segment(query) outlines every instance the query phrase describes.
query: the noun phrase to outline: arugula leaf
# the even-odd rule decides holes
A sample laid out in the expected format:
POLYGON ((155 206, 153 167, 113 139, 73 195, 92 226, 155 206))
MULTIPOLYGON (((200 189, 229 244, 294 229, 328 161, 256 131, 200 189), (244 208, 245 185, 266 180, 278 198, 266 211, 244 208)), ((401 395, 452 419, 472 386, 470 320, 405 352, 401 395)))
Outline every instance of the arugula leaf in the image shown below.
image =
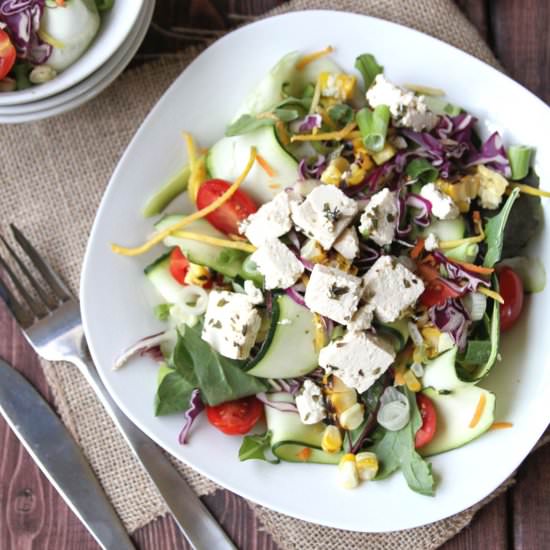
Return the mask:
POLYGON ((381 439, 369 449, 376 453, 380 464, 380 468, 376 479, 384 479, 400 467, 409 487, 416 492, 433 497, 435 484, 431 469, 431 464, 425 461, 415 450, 415 434, 422 424, 422 420, 416 403, 415 394, 406 389, 406 394, 410 404, 411 418, 408 424, 399 431, 386 431, 381 439))
POLYGON ((280 462, 279 458, 271 459, 266 457, 265 453, 271 449, 271 439, 272 433, 268 429, 264 434, 254 435, 248 435, 244 436, 243 441, 239 450, 239 460, 244 461, 253 459, 262 460, 275 464, 280 462))
POLYGON ((368 90, 375 78, 378 74, 383 72, 383 67, 378 64, 375 57, 371 54, 362 54, 357 57, 355 61, 355 67, 361 74, 363 78, 365 89, 368 90))
MULTIPOLYGON (((182 357, 187 355, 197 381, 196 387, 200 389, 203 402, 211 406, 266 391, 268 387, 265 382, 243 371, 238 361, 223 357, 213 350, 210 345, 201 339, 200 334, 201 327, 186 327, 185 332, 178 336, 178 343, 185 348, 185 353, 182 353, 182 357)), ((186 367, 183 372, 189 372, 186 367)))
POLYGON ((500 260, 504 241, 505 228, 511 209, 519 194, 519 189, 514 188, 499 213, 495 216, 489 219, 485 227, 485 241, 487 245, 487 250, 483 265, 486 267, 492 267, 500 260))
POLYGON ((329 109, 328 114, 331 119, 335 122, 343 125, 347 124, 353 120, 354 116, 354 111, 349 105, 345 104, 337 104, 329 109))
POLYGON ((259 118, 248 114, 244 114, 226 128, 225 136, 230 137, 244 134, 252 132, 266 126, 274 126, 274 120, 267 118, 259 118))
MULTIPOLYGON (((178 336, 170 361, 170 367, 172 368, 194 388, 198 387, 198 380, 194 370, 193 360, 187 349, 184 339, 178 330, 178 336)), ((185 326, 184 332, 187 328, 185 326)))
POLYGON ((187 410, 192 392, 195 388, 178 372, 171 369, 167 369, 172 371, 165 374, 162 378, 157 389, 157 393, 155 397, 155 416, 159 416, 166 415, 187 410))

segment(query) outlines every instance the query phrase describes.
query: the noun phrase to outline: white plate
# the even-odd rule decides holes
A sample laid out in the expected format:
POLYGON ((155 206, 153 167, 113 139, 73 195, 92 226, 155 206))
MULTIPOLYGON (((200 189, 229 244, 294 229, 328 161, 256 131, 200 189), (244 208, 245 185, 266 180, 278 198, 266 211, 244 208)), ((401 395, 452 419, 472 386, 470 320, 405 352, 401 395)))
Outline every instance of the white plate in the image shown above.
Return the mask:
MULTIPOLYGON (((298 518, 343 529, 376 532, 410 528, 439 520, 475 504, 502 483, 519 465, 549 423, 550 341, 547 334, 550 289, 529 299, 526 313, 514 331, 503 336, 502 358, 483 385, 497 393, 497 420, 514 422, 513 429, 490 432, 467 446, 431 459, 438 484, 435 498, 422 496, 409 490, 400 472, 381 482, 364 483, 353 492, 338 487, 335 468, 320 465, 286 464, 275 466, 256 461, 238 462, 237 454, 241 439, 223 436, 201 419, 192 431, 190 445, 180 446, 176 440, 184 415, 159 418, 153 416, 156 369, 149 359, 138 359, 121 371, 113 372, 110 368, 122 349, 163 326, 154 320, 150 306, 158 302, 141 271, 161 250, 134 259, 112 255, 108 243, 139 244, 151 233, 151 223, 139 215, 145 199, 185 162, 180 131, 192 131, 202 145, 209 145, 222 136, 226 124, 245 95, 280 57, 291 50, 315 51, 331 43, 336 49, 335 58, 346 70, 352 70, 355 57, 364 52, 374 53, 392 81, 417 83, 449 90, 451 100, 505 131, 505 141, 536 145, 540 180, 547 183, 550 176, 550 143, 547 138, 550 111, 545 104, 508 77, 467 54, 421 33, 382 20, 338 12, 308 11, 279 16, 249 25, 221 39, 196 59, 173 84, 144 122, 117 167, 99 209, 86 254, 81 289, 84 323, 93 357, 110 392, 129 417, 166 450, 225 487, 263 505, 298 518)), ((550 265, 549 231, 533 241, 533 252, 550 265)), ((546 217, 550 209, 545 201, 546 217)))
POLYGON ((83 81, 68 90, 56 95, 37 102, 7 107, 0 107, 0 123, 19 123, 39 120, 63 113, 79 106, 88 101, 97 95, 116 79, 132 59, 139 48, 148 30, 153 14, 155 4, 154 0, 148 0, 142 8, 135 26, 126 42, 100 69, 83 81))
MULTIPOLYGON (((117 0, 111 9, 103 15, 99 32, 90 46, 78 61, 69 67, 50 82, 24 90, 0 94, 0 106, 16 105, 38 101, 56 94, 74 86, 99 69, 121 48, 133 29, 144 4, 144 0, 117 0)), ((154 0, 146 0, 147 3, 154 0)))

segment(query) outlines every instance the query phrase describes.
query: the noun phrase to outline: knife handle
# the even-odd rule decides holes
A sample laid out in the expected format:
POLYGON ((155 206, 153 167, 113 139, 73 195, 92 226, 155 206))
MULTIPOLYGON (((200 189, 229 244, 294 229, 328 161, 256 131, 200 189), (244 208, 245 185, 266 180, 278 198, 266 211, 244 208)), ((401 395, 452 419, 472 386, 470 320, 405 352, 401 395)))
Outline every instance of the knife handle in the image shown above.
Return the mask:
POLYGON ((186 539, 195 550, 237 550, 225 532, 184 479, 177 471, 160 447, 132 423, 117 405, 103 383, 90 357, 76 357, 71 360, 85 376, 138 459, 157 488, 186 539))

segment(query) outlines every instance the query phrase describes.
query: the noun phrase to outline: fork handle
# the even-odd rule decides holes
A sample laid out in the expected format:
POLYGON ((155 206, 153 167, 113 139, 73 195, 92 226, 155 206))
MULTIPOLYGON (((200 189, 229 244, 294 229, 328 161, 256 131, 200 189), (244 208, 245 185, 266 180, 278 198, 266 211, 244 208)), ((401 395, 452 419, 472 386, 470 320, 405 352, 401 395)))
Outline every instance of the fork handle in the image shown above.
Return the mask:
POLYGON ((158 445, 131 422, 114 401, 102 381, 91 360, 87 358, 76 357, 72 360, 85 376, 138 459, 162 496, 180 529, 191 546, 196 550, 237 550, 232 542, 198 497, 178 472, 158 445))

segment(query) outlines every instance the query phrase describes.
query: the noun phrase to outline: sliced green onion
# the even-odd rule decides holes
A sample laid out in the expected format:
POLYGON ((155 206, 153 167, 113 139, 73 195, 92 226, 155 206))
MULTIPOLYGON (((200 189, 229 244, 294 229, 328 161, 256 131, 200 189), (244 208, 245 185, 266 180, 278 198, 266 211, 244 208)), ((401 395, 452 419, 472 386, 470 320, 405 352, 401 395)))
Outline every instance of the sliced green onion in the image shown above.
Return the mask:
POLYGON ((416 93, 427 96, 436 97, 441 97, 446 95, 444 90, 437 88, 416 84, 412 84, 406 83, 404 87, 416 93))
POLYGON ((414 180, 419 180, 424 183, 434 182, 439 177, 439 171, 435 168, 432 165, 429 161, 423 158, 417 158, 408 163, 406 170, 406 174, 414 180))
POLYGON ((434 114, 441 115, 446 115, 455 116, 461 113, 463 111, 460 107, 450 103, 448 101, 441 97, 425 96, 425 102, 428 107, 434 114))
POLYGON ((364 83, 365 89, 369 88, 377 75, 383 72, 383 67, 378 64, 375 57, 371 54, 362 54, 356 58, 355 63, 355 68, 361 73, 364 83))
POLYGON ((190 174, 190 170, 189 166, 185 166, 180 172, 173 177, 154 194, 147 202, 143 210, 143 217, 151 217, 162 213, 167 206, 186 189, 190 174))
POLYGON ((524 145, 513 145, 508 148, 508 156, 511 168, 511 180, 520 180, 527 176, 529 170, 534 149, 524 145))
POLYGON ((366 107, 360 110, 356 116, 356 121, 358 125, 362 140, 366 148, 373 152, 380 152, 384 146, 389 124, 390 116, 389 108, 385 105, 380 105, 373 110, 366 107))

